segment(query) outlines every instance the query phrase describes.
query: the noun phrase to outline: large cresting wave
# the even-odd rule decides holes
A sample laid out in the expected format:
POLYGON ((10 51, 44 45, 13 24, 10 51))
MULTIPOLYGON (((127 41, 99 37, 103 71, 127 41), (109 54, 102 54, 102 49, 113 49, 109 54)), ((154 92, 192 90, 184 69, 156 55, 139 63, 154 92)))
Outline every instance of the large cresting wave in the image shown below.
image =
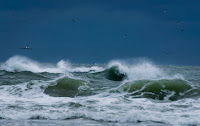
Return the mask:
POLYGON ((167 75, 169 74, 167 73, 161 69, 159 67, 148 61, 142 61, 134 63, 130 63, 125 61, 114 60, 114 61, 109 62, 107 66, 108 66, 108 69, 106 71, 106 77, 111 80, 125 80, 125 79, 129 81, 140 80, 152 80, 169 79, 174 79, 179 78, 183 79, 183 77, 179 74, 175 74, 171 76, 167 75))

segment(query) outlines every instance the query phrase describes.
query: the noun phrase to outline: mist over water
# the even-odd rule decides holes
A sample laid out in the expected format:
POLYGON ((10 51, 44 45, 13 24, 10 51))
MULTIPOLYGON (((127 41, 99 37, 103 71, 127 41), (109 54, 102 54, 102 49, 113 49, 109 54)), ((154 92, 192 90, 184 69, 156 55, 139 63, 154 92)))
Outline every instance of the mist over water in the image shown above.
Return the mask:
POLYGON ((131 124, 140 123, 158 125, 200 125, 199 117, 200 119, 200 73, 199 71, 200 67, 180 66, 166 66, 156 65, 146 60, 130 62, 123 60, 113 60, 104 65, 75 64, 62 60, 61 60, 56 64, 46 63, 42 63, 35 61, 23 56, 14 56, 0 64, 0 118, 5 119, 13 119, 17 120, 21 119, 26 120, 62 120, 83 119, 105 123, 110 122, 118 124, 124 123, 131 124))

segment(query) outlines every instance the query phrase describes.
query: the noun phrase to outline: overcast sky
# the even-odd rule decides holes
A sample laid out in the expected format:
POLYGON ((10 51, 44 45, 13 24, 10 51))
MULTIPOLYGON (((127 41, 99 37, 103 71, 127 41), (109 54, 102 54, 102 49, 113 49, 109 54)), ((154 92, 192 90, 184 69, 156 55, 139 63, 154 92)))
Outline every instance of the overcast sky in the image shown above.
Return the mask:
POLYGON ((55 62, 62 59, 69 60, 76 63, 103 63, 113 59, 147 58, 159 64, 195 65, 200 65, 200 0, 5 0, 0 2, 0 61, 4 61, 10 57, 16 55, 23 55, 35 60, 46 62, 55 62), (34 49, 31 51, 18 49, 27 45, 34 49), (77 19, 77 22, 72 22, 73 18, 77 19), (177 21, 182 21, 178 23, 177 21))

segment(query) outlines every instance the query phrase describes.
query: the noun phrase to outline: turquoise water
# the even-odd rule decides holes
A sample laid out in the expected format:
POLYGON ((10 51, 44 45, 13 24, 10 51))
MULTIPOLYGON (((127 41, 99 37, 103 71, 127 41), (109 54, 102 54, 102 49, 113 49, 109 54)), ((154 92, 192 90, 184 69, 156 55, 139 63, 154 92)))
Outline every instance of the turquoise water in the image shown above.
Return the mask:
POLYGON ((103 65, 93 64, 73 64, 63 60, 59 61, 57 64, 45 63, 41 63, 22 56, 15 56, 0 64, 0 119, 2 125, 57 125, 99 125, 97 126, 106 125, 161 125, 200 125, 200 71, 199 73, 200 67, 188 66, 168 66, 156 65, 148 61, 129 62, 120 60, 115 60, 103 65))

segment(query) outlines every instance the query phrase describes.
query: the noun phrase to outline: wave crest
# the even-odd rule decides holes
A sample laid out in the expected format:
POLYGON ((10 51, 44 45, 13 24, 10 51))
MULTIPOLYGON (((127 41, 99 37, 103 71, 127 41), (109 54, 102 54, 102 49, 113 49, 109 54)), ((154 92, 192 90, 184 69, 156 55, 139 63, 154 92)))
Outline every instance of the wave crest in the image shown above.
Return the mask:
MULTIPOLYGON (((147 61, 146 61, 130 64, 128 62, 120 61, 112 61, 108 64, 108 68, 117 67, 121 74, 122 73, 123 73, 127 75, 127 79, 130 80, 140 80, 149 79, 147 80, 160 79, 169 78, 169 76, 161 69, 157 66, 147 61)), ((176 76, 178 75, 174 76, 176 78, 180 78, 180 76, 176 76)), ((171 76, 170 78, 172 78, 171 76)))
POLYGON ((70 65, 68 64, 70 63, 65 62, 62 60, 56 64, 56 66, 49 64, 44 64, 37 62, 25 57, 21 56, 15 56, 10 58, 7 61, 1 65, 0 68, 2 70, 11 71, 9 72, 22 71, 29 71, 37 73, 41 72, 58 73, 62 73, 68 69, 70 65))
POLYGON ((74 67, 68 62, 63 60, 59 61, 56 65, 45 63, 40 63, 23 56, 14 56, 10 58, 0 66, 0 70, 3 70, 11 72, 20 71, 30 71, 36 73, 46 72, 51 73, 58 73, 75 72, 99 72, 105 70, 101 67, 96 66, 88 67, 74 67))

